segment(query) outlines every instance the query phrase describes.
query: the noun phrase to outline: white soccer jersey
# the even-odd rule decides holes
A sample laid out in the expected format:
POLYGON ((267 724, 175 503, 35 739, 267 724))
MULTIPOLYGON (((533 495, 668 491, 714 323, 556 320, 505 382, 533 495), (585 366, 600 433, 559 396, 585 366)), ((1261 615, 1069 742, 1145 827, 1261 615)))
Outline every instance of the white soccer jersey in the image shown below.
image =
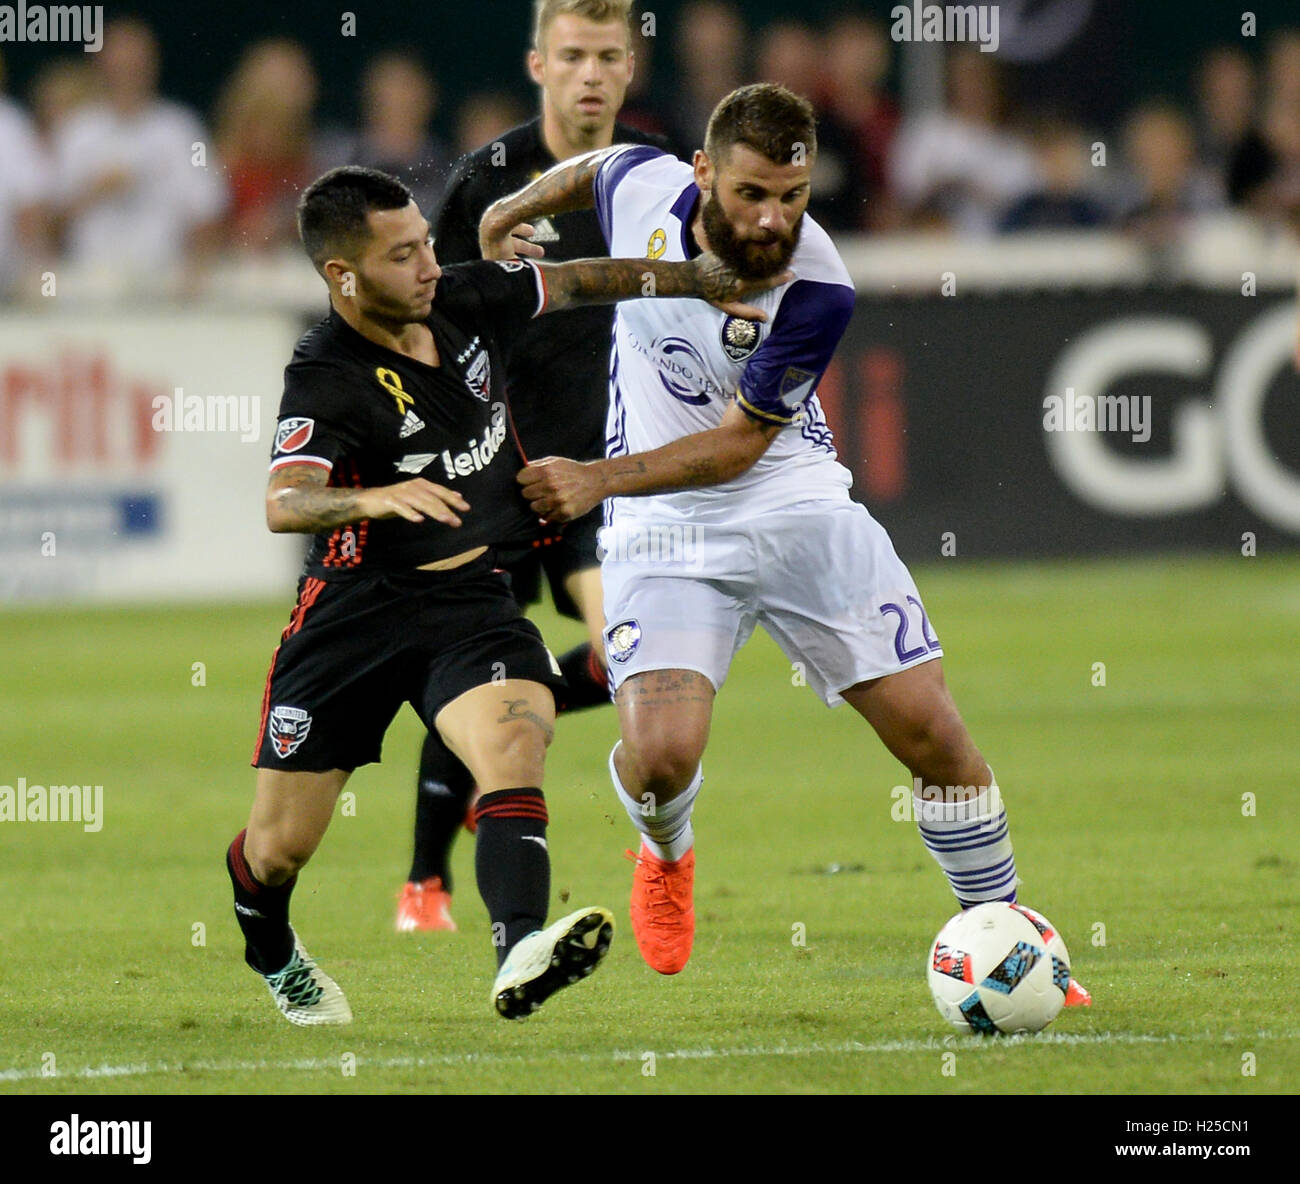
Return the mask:
MULTIPOLYGON (((745 322, 696 299, 645 299, 620 303, 615 323, 605 452, 612 457, 653 450, 680 437, 717 427, 734 397, 746 413, 765 423, 786 425, 753 468, 726 484, 652 496, 617 498, 606 504, 607 523, 628 518, 731 522, 799 502, 816 499, 848 500, 851 475, 837 460, 833 439, 815 391, 850 318, 854 300, 853 284, 826 231, 805 215, 800 240, 790 265, 794 280, 748 301, 768 313, 767 323, 745 322)), ((597 210, 611 256, 684 261, 699 253, 688 228, 700 194, 690 165, 649 146, 629 146, 610 155, 600 166, 595 184, 597 210)))

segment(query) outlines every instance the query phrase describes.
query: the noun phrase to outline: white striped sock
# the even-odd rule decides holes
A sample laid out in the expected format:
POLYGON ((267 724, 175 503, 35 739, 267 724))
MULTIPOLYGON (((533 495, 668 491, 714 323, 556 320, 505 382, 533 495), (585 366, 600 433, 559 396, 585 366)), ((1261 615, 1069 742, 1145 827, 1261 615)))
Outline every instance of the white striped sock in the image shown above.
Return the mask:
POLYGON ((1015 889, 1018 882, 1007 817, 995 780, 989 787, 983 787, 975 797, 962 801, 926 801, 914 796, 915 812, 922 840, 945 874, 962 909, 993 900, 1015 900, 1015 889))
POLYGON ((622 785, 614 761, 614 753, 620 745, 616 744, 610 755, 609 768, 612 781, 619 798, 634 825, 644 837, 647 848, 659 859, 669 862, 677 862, 692 848, 694 841, 691 813, 702 784, 702 766, 698 767, 690 783, 682 793, 666 804, 657 805, 648 794, 643 802, 633 798, 622 785))

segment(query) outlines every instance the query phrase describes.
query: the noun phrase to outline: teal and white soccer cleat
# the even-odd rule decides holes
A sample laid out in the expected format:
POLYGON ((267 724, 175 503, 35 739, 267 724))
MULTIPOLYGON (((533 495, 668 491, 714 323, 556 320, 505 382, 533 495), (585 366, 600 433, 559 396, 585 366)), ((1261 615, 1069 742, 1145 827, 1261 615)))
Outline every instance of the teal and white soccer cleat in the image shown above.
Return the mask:
POLYGON ((289 962, 281 971, 263 976, 278 1008, 288 1021, 297 1025, 339 1025, 351 1023, 352 1014, 346 999, 337 984, 317 966, 294 933, 294 952, 289 962))
POLYGON ((507 1019, 522 1019, 534 1012, 551 994, 591 974, 609 949, 614 929, 613 914, 601 907, 579 909, 542 930, 534 931, 518 941, 509 952, 497 975, 492 988, 492 1000, 497 1013, 507 1019))

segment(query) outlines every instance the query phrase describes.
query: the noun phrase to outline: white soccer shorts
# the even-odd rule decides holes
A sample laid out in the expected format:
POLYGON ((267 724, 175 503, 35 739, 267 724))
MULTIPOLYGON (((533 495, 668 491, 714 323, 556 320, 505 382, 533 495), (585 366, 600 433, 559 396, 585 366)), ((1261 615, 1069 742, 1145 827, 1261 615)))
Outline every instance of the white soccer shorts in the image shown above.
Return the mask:
POLYGON ((625 517, 600 532, 608 666, 615 689, 631 675, 659 669, 690 669, 707 676, 716 690, 722 687, 735 654, 760 624, 774 639, 791 663, 828 706, 839 705, 841 690, 939 657, 943 654, 912 577, 896 553, 885 529, 856 501, 817 501, 802 503, 729 525, 648 523, 625 517))

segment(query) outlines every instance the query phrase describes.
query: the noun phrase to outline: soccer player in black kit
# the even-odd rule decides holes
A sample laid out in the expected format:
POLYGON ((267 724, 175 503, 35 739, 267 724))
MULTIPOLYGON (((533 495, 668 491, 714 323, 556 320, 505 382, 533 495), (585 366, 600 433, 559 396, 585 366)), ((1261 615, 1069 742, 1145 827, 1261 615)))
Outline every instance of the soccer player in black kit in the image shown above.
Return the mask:
MULTIPOLYGON (((479 222, 488 205, 518 190, 563 160, 617 143, 646 143, 666 149, 667 142, 615 121, 634 71, 630 0, 535 0, 530 75, 541 91, 542 114, 461 159, 452 173, 434 226, 438 259, 445 264, 480 259, 479 222)), ((524 459, 555 456, 584 460, 603 459, 613 311, 611 307, 590 307, 526 326, 511 342, 505 361, 509 411, 524 459)), ((557 711, 610 703, 602 643, 603 617, 597 539, 603 516, 600 507, 564 528, 542 525, 524 547, 500 553, 498 561, 510 576, 512 593, 523 607, 539 601, 544 571, 558 611, 585 622, 589 639, 558 658, 566 683, 557 693, 557 711)), ((473 778, 435 733, 429 733, 420 756, 412 866, 398 901, 396 925, 399 932, 456 928, 450 914, 450 850, 473 790, 473 778)), ((581 210, 538 220, 532 238, 551 260, 566 261, 608 254, 595 210, 581 210)))
MULTIPOLYGON (((296 604, 268 672, 253 763, 259 772, 248 825, 228 847, 227 861, 248 964, 264 978, 280 1011, 294 1024, 347 1024, 352 1014, 341 990, 308 955, 289 924, 289 900, 299 871, 322 840, 339 794, 354 768, 379 759, 383 734, 402 703, 408 701, 480 785, 476 877, 491 919, 498 964, 491 1000, 503 1018, 525 1017, 552 993, 595 970, 612 937, 612 916, 602 907, 579 909, 546 928, 550 877, 542 780, 546 745, 552 736, 558 667, 511 596, 490 548, 532 538, 537 523, 516 489, 519 460, 509 438, 502 388, 501 344, 542 311, 648 295, 735 300, 760 286, 742 284, 714 258, 673 264, 601 259, 546 266, 527 260, 470 263, 440 270, 427 224, 404 185, 376 169, 335 168, 307 189, 298 209, 304 247, 330 289, 331 314, 302 338, 287 369, 265 504, 271 530, 314 534, 296 604)), ((747 317, 759 310, 726 304, 747 317)))

